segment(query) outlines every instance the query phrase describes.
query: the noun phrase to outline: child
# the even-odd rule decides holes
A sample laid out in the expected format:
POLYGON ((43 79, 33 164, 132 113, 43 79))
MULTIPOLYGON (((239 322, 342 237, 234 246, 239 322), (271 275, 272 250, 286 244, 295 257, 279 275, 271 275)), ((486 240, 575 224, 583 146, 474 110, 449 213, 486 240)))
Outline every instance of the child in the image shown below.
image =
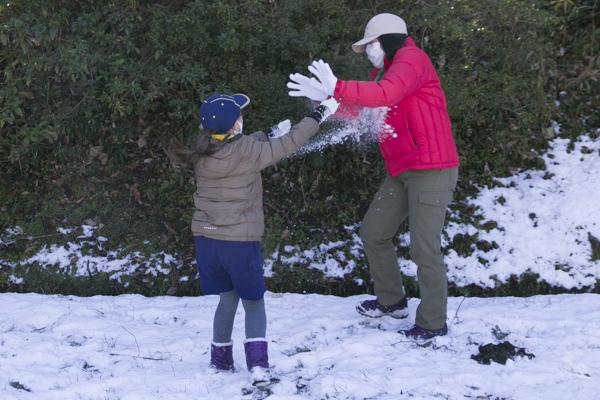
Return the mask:
POLYGON ((290 128, 289 119, 263 132, 259 131, 248 135, 242 135, 243 119, 241 112, 251 101, 244 94, 214 94, 204 101, 198 111, 202 131, 190 150, 173 143, 166 152, 175 165, 182 166, 193 164, 197 188, 194 194, 195 211, 191 226, 195 239, 196 258, 203 294, 219 294, 220 300, 215 313, 210 366, 217 370, 234 371, 232 331, 234 319, 240 297, 245 311, 245 327, 246 339, 244 343, 247 368, 251 371, 255 383, 269 379, 269 367, 266 334, 266 318, 264 298, 263 260, 260 249, 259 242, 264 231, 261 170, 292 154, 319 130, 319 124, 336 111, 338 104, 334 99, 323 102, 296 125, 290 128))

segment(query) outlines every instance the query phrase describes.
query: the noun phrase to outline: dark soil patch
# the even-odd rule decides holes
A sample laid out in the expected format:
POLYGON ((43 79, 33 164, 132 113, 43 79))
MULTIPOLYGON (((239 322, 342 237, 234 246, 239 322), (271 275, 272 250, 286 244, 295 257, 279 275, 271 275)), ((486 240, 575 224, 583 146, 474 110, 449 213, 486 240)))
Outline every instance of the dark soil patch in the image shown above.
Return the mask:
POLYGON ((492 360, 493 361, 500 364, 505 365, 508 359, 513 359, 517 356, 526 356, 530 359, 536 356, 531 353, 527 353, 525 349, 516 347, 508 341, 504 341, 503 343, 497 344, 488 344, 479 346, 479 354, 475 355, 471 355, 471 359, 476 360, 479 364, 490 365, 492 360))

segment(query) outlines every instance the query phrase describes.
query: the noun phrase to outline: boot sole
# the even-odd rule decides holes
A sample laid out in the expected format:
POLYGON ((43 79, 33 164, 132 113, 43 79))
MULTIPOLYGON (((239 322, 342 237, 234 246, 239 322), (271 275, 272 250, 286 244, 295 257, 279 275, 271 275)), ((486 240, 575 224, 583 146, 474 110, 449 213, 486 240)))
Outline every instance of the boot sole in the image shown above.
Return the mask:
POLYGON ((369 318, 380 318, 386 316, 388 316, 397 319, 404 319, 408 317, 409 316, 409 312, 407 310, 406 314, 399 315, 397 314, 387 313, 383 313, 380 315, 370 315, 364 310, 358 307, 356 307, 357 312, 362 315, 369 318))

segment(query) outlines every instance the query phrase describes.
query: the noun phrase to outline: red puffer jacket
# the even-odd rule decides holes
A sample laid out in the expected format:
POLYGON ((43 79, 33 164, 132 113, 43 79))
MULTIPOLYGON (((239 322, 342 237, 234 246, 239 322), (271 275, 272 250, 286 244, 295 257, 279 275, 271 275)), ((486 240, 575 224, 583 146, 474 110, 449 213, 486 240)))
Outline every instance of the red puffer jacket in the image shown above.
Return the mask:
POLYGON ((387 129, 379 133, 379 144, 381 153, 384 158, 388 172, 394 177, 404 170, 440 169, 459 166, 459 160, 451 130, 451 124, 446 108, 445 96, 435 69, 426 53, 417 47, 411 38, 407 38, 404 47, 397 51, 392 62, 385 60, 384 73, 378 82, 338 80, 333 96, 343 104, 353 104, 365 107, 389 107, 386 117, 387 129))

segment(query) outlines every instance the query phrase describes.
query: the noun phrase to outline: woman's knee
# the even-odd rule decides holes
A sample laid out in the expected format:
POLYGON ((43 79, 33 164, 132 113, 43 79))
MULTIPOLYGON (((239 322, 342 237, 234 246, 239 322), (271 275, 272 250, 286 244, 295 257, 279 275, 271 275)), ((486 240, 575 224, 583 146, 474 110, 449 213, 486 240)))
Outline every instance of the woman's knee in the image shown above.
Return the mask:
POLYGON ((375 244, 381 241, 380 237, 381 235, 381 229, 376 225, 379 225, 371 221, 366 219, 364 219, 359 230, 359 236, 364 244, 375 244))
POLYGON ((443 255, 441 249, 441 235, 437 234, 417 234, 411 233, 410 257, 419 266, 432 266, 443 265, 443 255))

